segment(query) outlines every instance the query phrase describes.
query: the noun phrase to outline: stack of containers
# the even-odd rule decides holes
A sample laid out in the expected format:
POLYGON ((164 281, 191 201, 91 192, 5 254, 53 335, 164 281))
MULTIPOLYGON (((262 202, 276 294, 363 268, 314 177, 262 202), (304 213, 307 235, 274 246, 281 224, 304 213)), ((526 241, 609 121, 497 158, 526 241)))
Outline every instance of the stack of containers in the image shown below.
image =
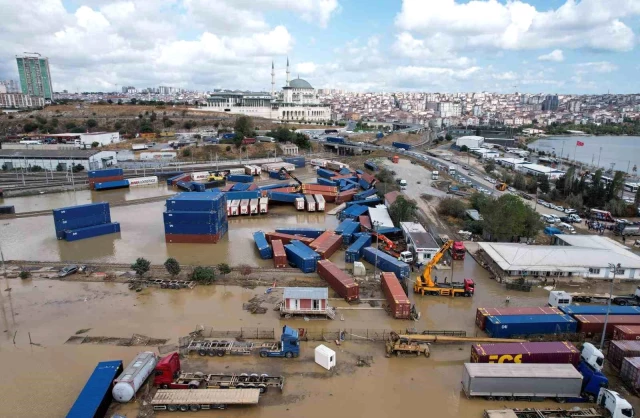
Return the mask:
POLYGON ((507 308, 478 308, 475 321, 477 326, 482 330, 484 330, 486 326, 486 321, 488 317, 495 316, 529 315, 556 315, 564 313, 557 308, 553 307, 509 307, 507 308))
POLYGON ((225 234, 228 230, 226 199, 225 194, 218 191, 212 191, 205 193, 180 193, 166 200, 166 212, 164 213, 165 239, 167 243, 217 243, 225 234))
POLYGON ((381 275, 381 286, 392 316, 397 319, 410 319, 411 313, 411 303, 400 283, 394 273, 390 272, 383 272, 381 275))
POLYGON ((392 272, 398 277, 404 279, 410 277, 410 266, 407 264, 398 260, 384 252, 372 247, 365 247, 363 250, 363 259, 371 264, 375 265, 377 257, 377 268, 381 270, 381 271, 392 272))
MULTIPOLYGON (((123 169, 119 168, 108 169, 96 170, 88 171, 88 178, 90 189, 95 189, 95 183, 104 183, 115 182, 124 180, 123 169)), ((118 187, 124 187, 123 185, 118 187)))
POLYGON ((372 238, 370 234, 364 234, 357 238, 355 242, 348 247, 345 253, 345 262, 352 263, 359 260, 362 256, 364 248, 370 246, 372 241, 372 238))
POLYGON ((502 343, 474 344, 471 348, 471 353, 470 362, 475 363, 532 363, 555 364, 572 364, 576 367, 580 361, 580 352, 571 342, 525 342, 521 343, 502 343))
POLYGON ((254 240, 259 253, 262 259, 269 259, 273 258, 273 252, 266 239, 264 232, 260 231, 256 231, 253 235, 254 240))
POLYGON ((640 389, 640 357, 630 357, 624 359, 620 371, 620 377, 622 381, 637 393, 640 389))
POLYGON ((350 301, 359 300, 359 286, 351 277, 329 260, 320 260, 317 264, 318 275, 326 281, 335 292, 349 302, 350 301))
POLYGON ((606 358, 610 365, 617 369, 621 368, 624 358, 640 356, 640 341, 629 341, 620 340, 616 341, 611 341, 606 358))
POLYGON ((120 232, 120 224, 111 222, 109 203, 104 202, 56 209, 53 210, 54 223, 57 239, 65 239, 68 241, 73 241, 113 233, 120 232))
POLYGON ((343 241, 346 245, 350 244, 353 240, 355 233, 359 232, 360 224, 361 223, 348 219, 339 224, 335 231, 336 234, 343 236, 343 241))

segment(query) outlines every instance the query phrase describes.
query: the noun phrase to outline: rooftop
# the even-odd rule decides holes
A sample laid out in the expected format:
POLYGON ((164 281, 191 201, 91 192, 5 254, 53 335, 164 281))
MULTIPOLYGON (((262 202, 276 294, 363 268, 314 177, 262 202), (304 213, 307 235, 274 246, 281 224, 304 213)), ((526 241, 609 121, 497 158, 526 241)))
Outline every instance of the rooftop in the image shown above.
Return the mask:
POLYGON ((394 227, 393 221, 391 219, 386 206, 384 205, 376 205, 378 206, 369 208, 369 215, 371 220, 371 224, 374 229, 377 227, 394 227))
POLYGON ((292 88, 305 89, 313 89, 313 88, 310 84, 310 83, 305 80, 298 77, 299 78, 291 80, 288 87, 292 88))
POLYGON ((328 299, 328 288, 298 287, 288 287, 284 289, 284 299, 315 299, 317 300, 328 299))

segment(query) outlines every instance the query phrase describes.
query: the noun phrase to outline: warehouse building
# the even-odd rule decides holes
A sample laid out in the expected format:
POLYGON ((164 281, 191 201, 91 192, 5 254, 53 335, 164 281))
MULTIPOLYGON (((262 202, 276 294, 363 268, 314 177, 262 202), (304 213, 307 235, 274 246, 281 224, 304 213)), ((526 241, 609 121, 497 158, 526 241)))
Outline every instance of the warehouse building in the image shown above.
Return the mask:
POLYGON ((563 176, 565 172, 557 169, 537 164, 527 163, 515 165, 515 170, 523 173, 527 175, 538 176, 542 175, 546 176, 551 180, 555 180, 563 176))
POLYGON ((464 136, 457 139, 456 140, 456 146, 459 148, 463 147, 461 146, 466 146, 468 148, 479 148, 484 142, 484 137, 478 136, 464 136))
POLYGON ((555 245, 542 246, 512 243, 498 243, 482 242, 478 244, 483 252, 483 257, 500 276, 508 277, 570 278, 574 277, 593 278, 612 278, 613 274, 610 263, 615 265, 620 264, 621 269, 616 272, 616 279, 640 279, 640 257, 632 252, 626 247, 606 237, 591 235, 554 235, 555 245))
POLYGON ((18 150, 14 150, 0 149, 0 166, 4 166, 7 170, 27 168, 38 166, 46 170, 56 171, 59 163, 63 171, 69 170, 71 166, 80 164, 87 170, 94 170, 116 165, 117 163, 117 155, 115 151, 84 150, 77 149, 61 150, 36 150, 32 149, 18 150))
POLYGON ((495 161, 497 164, 503 166, 507 168, 515 169, 516 166, 521 164, 525 164, 528 162, 524 159, 520 158, 496 158, 495 161))
POLYGON ((95 132, 91 133, 72 133, 50 134, 45 136, 68 142, 89 146, 89 147, 95 142, 102 146, 120 142, 120 136, 119 132, 95 132))
POLYGON ((421 224, 412 222, 399 222, 407 245, 407 249, 413 253, 417 263, 426 263, 439 251, 440 247, 432 236, 425 229, 421 224))

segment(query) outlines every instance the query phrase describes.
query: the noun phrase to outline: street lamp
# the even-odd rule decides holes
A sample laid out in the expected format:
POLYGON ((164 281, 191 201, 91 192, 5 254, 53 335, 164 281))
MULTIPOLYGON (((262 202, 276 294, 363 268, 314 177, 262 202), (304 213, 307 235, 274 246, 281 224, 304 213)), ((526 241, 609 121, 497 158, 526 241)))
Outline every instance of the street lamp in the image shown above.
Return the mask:
POLYGON ((609 269, 613 271, 613 277, 610 283, 610 289, 607 309, 605 317, 604 326, 601 338, 600 347, 602 351, 604 343, 608 322, 608 317, 609 319, 611 305, 613 289, 613 284, 617 273, 621 268, 620 262, 617 265, 613 263, 609 263, 609 269))

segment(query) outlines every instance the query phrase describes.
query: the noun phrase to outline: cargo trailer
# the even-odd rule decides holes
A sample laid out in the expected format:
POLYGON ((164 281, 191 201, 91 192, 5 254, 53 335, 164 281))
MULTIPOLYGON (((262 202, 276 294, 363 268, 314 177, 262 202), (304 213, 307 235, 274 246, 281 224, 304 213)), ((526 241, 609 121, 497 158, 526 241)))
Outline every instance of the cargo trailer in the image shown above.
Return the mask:
POLYGON ((399 281, 393 272, 384 272, 380 274, 382 291, 385 297, 390 314, 396 319, 411 319, 411 303, 399 281))
POLYGON ((631 326, 621 325, 614 326, 612 340, 640 340, 640 325, 631 326))
POLYGON ((66 418, 104 418, 113 398, 112 394, 113 382, 116 377, 122 373, 123 369, 122 361, 119 360, 115 361, 109 361, 99 362, 69 411, 66 418))
POLYGON ((284 268, 288 267, 288 264, 285 249, 282 241, 275 239, 271 241, 274 263, 274 268, 284 268))
POLYGON ((264 259, 269 259, 273 258, 273 252, 266 239, 264 232, 258 231, 253 234, 253 238, 261 258, 264 259))
POLYGON ((472 345, 471 350, 470 363, 532 363, 555 364, 572 364, 576 367, 580 361, 580 352, 574 345, 569 342, 524 342, 520 343, 490 343, 476 344, 472 345))
POLYGON ((232 200, 230 204, 230 207, 229 216, 238 216, 240 213, 240 200, 232 200))
POLYGON ((359 299, 359 285, 346 273, 329 260, 321 260, 317 262, 317 271, 319 276, 326 281, 333 290, 347 301, 354 301, 359 299))
POLYGON ((615 340, 610 342, 609 348, 607 352, 606 358, 610 366, 616 369, 620 369, 624 358, 631 357, 640 357, 640 341, 615 340))
POLYGON ((268 213, 268 200, 270 200, 266 197, 260 197, 259 200, 259 212, 260 214, 264 214, 268 213))
POLYGON ((304 197, 297 197, 294 202, 295 208, 300 211, 304 210, 306 201, 304 197))
POLYGON ((409 265, 396 259, 388 254, 374 247, 365 247, 363 250, 363 256, 364 260, 374 265, 377 263, 377 268, 386 272, 393 272, 398 278, 403 279, 409 278, 411 271, 409 265))
POLYGON ((316 203, 316 207, 317 211, 325 212, 326 203, 325 205, 325 199, 322 195, 318 194, 314 194, 313 197, 315 199, 316 203))
POLYGON ((528 400, 550 398, 561 400, 569 398, 580 398, 581 394, 583 377, 572 364, 509 364, 465 363, 463 368, 462 387, 466 397, 484 397, 490 400, 495 399, 501 400, 508 399, 524 399, 528 400))
POLYGON ((256 388, 249 389, 237 389, 233 390, 221 389, 161 389, 157 391, 150 403, 155 411, 183 412, 203 410, 226 409, 227 405, 253 405, 257 404, 259 400, 260 390, 256 388))
POLYGON ((528 315, 538 315, 559 314, 563 314, 563 312, 557 308, 553 307, 508 307, 506 308, 478 308, 477 310, 475 323, 481 330, 485 330, 486 318, 492 316, 528 315))
MULTIPOLYGON (((574 317, 578 323, 578 332, 586 334, 588 336, 592 336, 603 332, 606 315, 575 315, 574 317)), ((609 339, 613 336, 613 328, 617 325, 640 325, 640 316, 634 315, 610 315, 607 321, 606 338, 609 339)))
POLYGON ((624 384, 632 390, 636 395, 640 390, 640 357, 628 357, 623 360, 619 375, 624 384))
POLYGON ((240 215, 248 215, 249 213, 249 199, 244 199, 240 201, 239 210, 240 208, 240 215))
POLYGON ((255 199, 251 199, 249 202, 249 214, 251 215, 255 215, 259 214, 259 202, 257 198, 255 199))
POLYGON ((497 316, 487 317, 485 331, 490 337, 497 338, 509 338, 515 336, 521 336, 543 334, 575 333, 577 329, 577 322, 568 315, 525 315, 497 316))
POLYGON ((306 208, 308 212, 315 212, 316 208, 316 204, 315 200, 312 195, 306 195, 304 196, 306 203, 306 208))
POLYGON ((109 234, 118 233, 120 232, 120 225, 117 221, 113 223, 109 223, 70 230, 65 231, 64 238, 68 242, 96 237, 109 234))

